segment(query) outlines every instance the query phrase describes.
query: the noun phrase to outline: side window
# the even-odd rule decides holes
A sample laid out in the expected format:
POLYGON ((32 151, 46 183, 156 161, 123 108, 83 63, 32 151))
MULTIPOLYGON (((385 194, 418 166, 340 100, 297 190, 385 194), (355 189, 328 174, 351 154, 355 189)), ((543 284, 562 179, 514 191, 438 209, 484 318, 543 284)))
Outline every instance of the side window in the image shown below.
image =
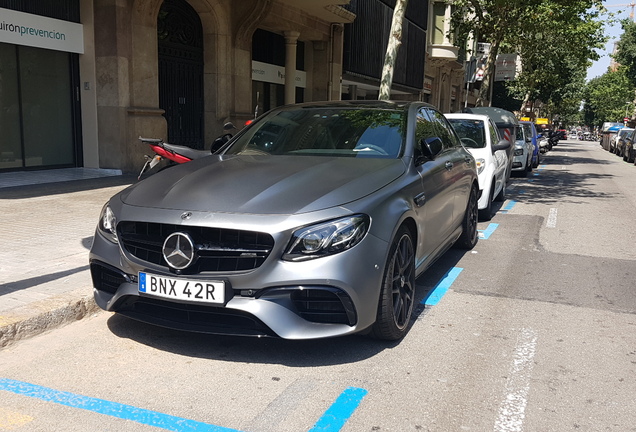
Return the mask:
POLYGON ((436 136, 436 132, 434 128, 433 122, 432 122, 427 109, 421 108, 418 112, 416 118, 416 143, 418 147, 421 140, 425 140, 434 136, 436 136))
POLYGON ((452 127, 444 116, 436 110, 428 109, 430 117, 433 121, 435 129, 437 132, 436 136, 439 136, 443 143, 445 149, 448 149, 460 146, 460 141, 452 127))
POLYGON ((499 142, 500 138, 497 128, 493 125, 492 121, 490 121, 489 124, 489 129, 491 140, 491 145, 495 145, 499 142))

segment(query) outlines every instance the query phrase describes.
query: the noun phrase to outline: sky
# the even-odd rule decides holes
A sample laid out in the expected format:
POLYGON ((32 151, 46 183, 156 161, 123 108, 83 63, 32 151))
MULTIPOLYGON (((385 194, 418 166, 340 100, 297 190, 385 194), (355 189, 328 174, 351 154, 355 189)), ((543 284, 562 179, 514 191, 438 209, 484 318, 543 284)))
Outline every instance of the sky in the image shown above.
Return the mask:
MULTIPOLYGON (((614 43, 619 40, 622 33, 622 29, 619 23, 615 25, 605 27, 605 34, 610 37, 610 39, 603 50, 597 50, 601 58, 590 67, 587 72, 587 80, 603 75, 607 70, 610 64, 610 55, 613 51, 614 43)), ((629 5, 636 2, 636 0, 609 0, 603 2, 604 6, 611 12, 616 14, 617 21, 618 20, 629 18, 632 9, 631 6, 616 6, 619 5, 629 5)))

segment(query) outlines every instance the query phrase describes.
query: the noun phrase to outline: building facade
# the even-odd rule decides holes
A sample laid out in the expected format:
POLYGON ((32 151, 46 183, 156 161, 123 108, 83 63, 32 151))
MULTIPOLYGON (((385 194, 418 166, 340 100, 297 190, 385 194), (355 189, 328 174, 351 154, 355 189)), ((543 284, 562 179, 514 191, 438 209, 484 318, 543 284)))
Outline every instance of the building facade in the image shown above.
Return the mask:
POLYGON ((139 171, 146 148, 137 141, 139 136, 156 137, 197 148, 208 148, 227 120, 239 125, 266 109, 286 103, 341 98, 343 24, 354 21, 355 15, 334 1, 268 0, 65 0, 52 1, 0 0, 0 32, 0 126, 4 132, 0 140, 0 170, 40 169, 78 166, 121 169, 125 172, 139 171), (56 39, 43 33, 52 31, 80 40, 80 49, 61 44, 53 48, 45 44, 56 39), (37 43, 15 37, 25 29, 36 33, 37 43))
MULTIPOLYGON (((240 128, 245 122, 270 109, 287 103, 347 99, 376 99, 396 0, 72 0, 0 0, 0 131, 0 171, 79 167, 117 169, 131 173, 138 172, 148 150, 137 137, 161 138, 172 143, 206 150, 222 131, 223 124, 230 120, 240 128)), ((429 51, 429 1, 410 2, 406 11, 401 48, 394 73, 392 97, 396 99, 427 100, 444 111, 459 99, 457 61, 452 59, 450 76, 429 51), (428 60, 440 71, 425 73, 428 60)))

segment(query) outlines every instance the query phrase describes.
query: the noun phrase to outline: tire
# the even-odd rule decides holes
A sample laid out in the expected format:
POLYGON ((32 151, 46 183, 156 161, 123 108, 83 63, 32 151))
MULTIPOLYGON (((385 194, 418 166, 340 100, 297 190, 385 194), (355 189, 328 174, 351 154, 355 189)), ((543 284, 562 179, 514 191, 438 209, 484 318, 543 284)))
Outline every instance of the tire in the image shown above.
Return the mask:
POLYGON ((403 338, 407 331, 414 307, 415 299, 415 260, 414 243, 410 232, 406 227, 401 227, 392 243, 385 268, 385 272, 381 289, 376 320, 371 329, 370 336, 385 340, 398 340, 403 338))
POLYGON ((455 244, 456 247, 463 249, 470 250, 477 244, 478 238, 477 226, 478 218, 478 196, 477 188, 474 186, 471 191, 462 223, 462 233, 455 244))
POLYGON ((526 171, 527 173, 531 173, 533 170, 532 156, 530 156, 527 161, 526 167, 526 171))
POLYGON ((501 202, 505 201, 506 197, 506 182, 504 182, 504 183, 501 190, 497 196, 495 197, 495 201, 500 202, 501 202))
POLYGON ((627 162, 629 163, 633 163, 635 158, 634 156, 633 149, 630 149, 627 153, 627 162))
POLYGON ((484 209, 478 209, 478 220, 483 221, 490 221, 492 218, 492 205, 494 190, 494 178, 490 189, 488 203, 487 202, 487 207, 484 209))

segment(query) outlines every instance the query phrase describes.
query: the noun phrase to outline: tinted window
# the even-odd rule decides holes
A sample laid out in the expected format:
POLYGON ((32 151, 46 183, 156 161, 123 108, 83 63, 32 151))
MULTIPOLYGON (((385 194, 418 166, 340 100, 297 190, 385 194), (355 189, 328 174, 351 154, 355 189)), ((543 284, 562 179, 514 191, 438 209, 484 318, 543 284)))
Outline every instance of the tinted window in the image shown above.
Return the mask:
POLYGON ((454 131, 452 126, 448 123, 447 119, 439 112, 431 109, 429 109, 430 116, 432 120, 437 131, 437 136, 441 138, 443 142, 445 148, 452 148, 460 145, 458 138, 454 131))
POLYGON ((468 119, 458 119, 454 118, 449 120, 464 146, 470 148, 484 148, 486 145, 486 132, 484 126, 484 122, 480 120, 468 119))
POLYGON ((422 141, 432 137, 437 136, 437 133, 429 114, 429 110, 422 108, 418 111, 416 122, 416 142, 418 143, 422 141))
POLYGON ((299 108, 272 112, 244 132, 225 153, 232 154, 306 155, 317 156, 395 158, 400 155, 404 139, 405 115, 402 111, 377 109, 333 108, 299 108))

